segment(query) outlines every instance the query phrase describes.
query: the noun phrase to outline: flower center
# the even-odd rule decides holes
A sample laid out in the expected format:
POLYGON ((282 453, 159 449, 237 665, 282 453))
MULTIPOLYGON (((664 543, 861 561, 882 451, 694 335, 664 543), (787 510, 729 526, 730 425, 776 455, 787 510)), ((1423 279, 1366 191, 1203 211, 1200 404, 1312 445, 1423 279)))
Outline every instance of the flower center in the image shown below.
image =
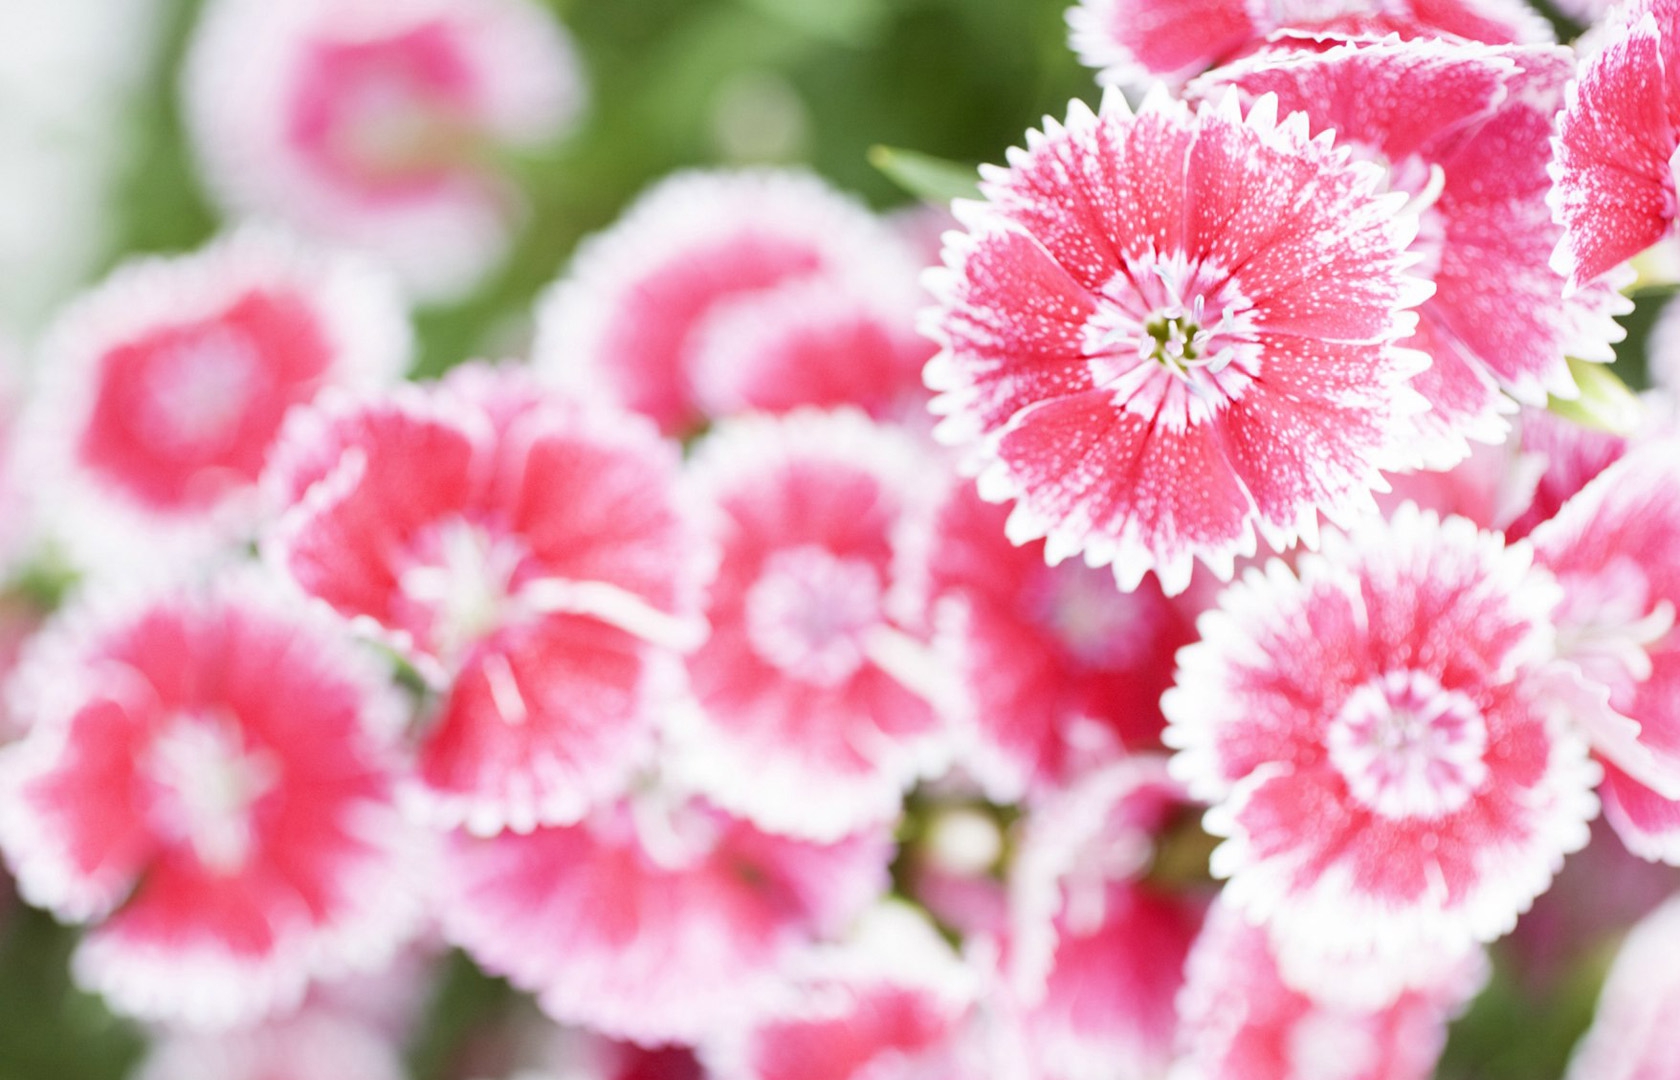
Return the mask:
POLYGON ((1650 678, 1653 670, 1650 651, 1665 638, 1676 625, 1674 604, 1655 595, 1646 573, 1632 558, 1618 555, 1596 573, 1564 575, 1564 601, 1554 616, 1558 629, 1557 647, 1559 654, 1578 663, 1587 676, 1612 688, 1612 705, 1626 707, 1634 685, 1650 678))
POLYGON ((766 560, 762 573, 745 595, 746 636, 757 654, 769 664, 797 679, 823 686, 837 686, 851 677, 866 661, 866 634, 881 623, 881 578, 875 567, 863 559, 840 556, 812 544, 776 552, 766 560))
POLYGON ((419 609, 410 628, 421 642, 452 671, 469 648, 509 619, 515 574, 525 557, 524 546, 511 538, 493 536, 488 530, 458 518, 449 520, 422 534, 413 551, 412 562, 399 576, 398 585, 404 597, 419 609))
POLYGON ((232 441, 258 386, 262 364, 257 348, 245 334, 225 326, 215 325, 167 347, 152 363, 136 420, 142 435, 160 446, 179 452, 214 453, 232 441))
POLYGON ((246 864, 253 843, 252 806, 278 783, 280 769, 272 753, 246 748, 235 718, 217 711, 187 712, 168 721, 143 754, 139 770, 157 786, 150 812, 153 823, 168 839, 189 844, 203 866, 222 874, 234 874, 246 864))
POLYGON ((1251 382, 1258 371, 1260 350, 1254 331, 1251 302, 1238 291, 1230 275, 1211 263, 1191 263, 1184 255, 1147 258, 1128 265, 1099 291, 1097 309, 1084 328, 1084 351, 1093 382, 1132 412, 1182 423, 1198 422, 1227 401, 1234 400, 1251 382))
POLYGON ((1488 742, 1485 720, 1476 705, 1464 694, 1445 689, 1429 674, 1415 670, 1384 675, 1353 691, 1327 730, 1329 760, 1344 778, 1352 795, 1365 806, 1386 817, 1437 817, 1459 809, 1487 779, 1488 768, 1484 758, 1488 742))
POLYGON ((1120 593, 1109 570, 1091 568, 1080 562, 1069 561, 1054 567, 1046 567, 1029 586, 1025 603, 1032 619, 1051 634, 1079 666, 1089 670, 1116 670, 1140 660, 1152 642, 1153 620, 1134 595, 1120 593))

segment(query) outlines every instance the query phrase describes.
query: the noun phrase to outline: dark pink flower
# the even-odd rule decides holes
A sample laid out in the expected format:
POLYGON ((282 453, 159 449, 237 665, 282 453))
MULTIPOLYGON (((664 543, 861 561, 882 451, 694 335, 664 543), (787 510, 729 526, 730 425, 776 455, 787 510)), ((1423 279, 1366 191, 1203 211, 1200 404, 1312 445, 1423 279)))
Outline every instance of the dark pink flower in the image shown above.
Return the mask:
POLYGON ((284 513, 268 538, 268 557, 307 592, 395 643, 443 693, 420 745, 416 808, 438 823, 485 832, 578 820, 596 800, 619 794, 648 745, 657 711, 656 682, 678 662, 654 646, 692 645, 704 631, 693 611, 707 560, 676 500, 678 450, 638 417, 545 395, 520 371, 468 366, 438 385, 360 401, 339 397, 291 422, 266 480, 284 513))
POLYGON ((1320 31, 1338 36, 1401 33, 1406 37, 1451 36, 1495 44, 1552 41, 1549 25, 1519 0, 1263 0, 1082 0, 1068 11, 1072 47, 1086 66, 1099 69, 1099 82, 1138 87, 1160 77, 1177 86, 1208 69, 1244 54, 1277 30, 1320 31))
POLYGON ((19 673, 21 713, 33 724, 26 739, 6 751, 0 785, 0 841, 26 898, 67 920, 94 923, 71 961, 78 980, 134 1015, 216 1026, 251 1020, 300 1001, 311 978, 382 964, 417 927, 420 907, 412 874, 415 840, 391 803, 391 748, 401 708, 388 684, 362 662, 334 624, 264 594, 254 579, 236 578, 203 595, 181 591, 123 602, 91 596, 50 630, 19 673))
POLYGON ((1531 565, 1531 553, 1456 517, 1441 521, 1406 505, 1388 522, 1372 519, 1349 535, 1327 535, 1324 554, 1301 557, 1298 576, 1277 562, 1247 574, 1200 623, 1203 641, 1180 652, 1177 684, 1163 699, 1174 770, 1197 798, 1212 804, 1205 825, 1226 839, 1212 856, 1215 875, 1230 878, 1225 895, 1252 919, 1267 923, 1284 961, 1309 973, 1316 957, 1403 977, 1422 955, 1458 954, 1508 931, 1572 851, 1586 842, 1598 772, 1575 728, 1591 705, 1571 665, 1557 661, 1551 616, 1562 598, 1555 580, 1531 565))
POLYGON ((1386 1007, 1366 1008, 1335 995, 1317 999, 1290 986, 1284 979, 1264 930, 1249 924, 1235 907, 1215 903, 1186 963, 1186 984, 1178 998, 1177 1061, 1171 1080, 1425 1080, 1432 1075, 1445 1042, 1447 1023, 1466 1005, 1485 979, 1486 966, 1478 953, 1452 964, 1433 957, 1436 970, 1428 984, 1408 991, 1386 1007))
POLYGON ((493 150, 540 143, 557 136, 577 113, 584 91, 569 38, 541 6, 522 0, 259 0, 220 0, 208 6, 191 46, 183 88, 189 130, 213 195, 231 210, 281 220, 312 235, 366 251, 390 264, 416 293, 432 298, 456 295, 471 287, 501 257, 520 206, 509 183, 488 164, 493 150))
POLYGON ((1434 282, 1435 294, 1419 306, 1417 334, 1403 343, 1431 356, 1433 363, 1410 384, 1433 406, 1418 422, 1433 465, 1463 457, 1463 439, 1497 443, 1505 439, 1511 400, 1536 407, 1578 394, 1565 357, 1604 362, 1614 360, 1611 344, 1625 336, 1611 317, 1633 309, 1611 283, 1593 285, 1562 300, 1564 281, 1547 263, 1562 231, 1550 222, 1549 135, 1574 68, 1570 51, 1555 47, 1489 47, 1454 41, 1389 41, 1348 45, 1314 55, 1279 49, 1218 71, 1191 88, 1193 94, 1212 95, 1233 84, 1248 99, 1275 93, 1281 112, 1304 111, 1316 132, 1333 130, 1338 144, 1388 167, 1391 185, 1412 195, 1423 222, 1411 250, 1424 260, 1416 272, 1434 282))
POLYGON ((188 256, 133 260, 63 312, 44 345, 45 380, 31 417, 22 468, 53 479, 46 509, 76 559, 96 569, 120 568, 156 558, 160 549, 202 555, 211 547, 249 539, 256 510, 256 482, 287 411, 332 385, 369 389, 398 377, 408 360, 410 330, 396 293, 385 279, 358 263, 309 251, 280 235, 246 229, 188 256))
POLYGON ((1674 226, 1677 205, 1675 159, 1680 143, 1680 0, 1630 0, 1608 23, 1600 50, 1583 61, 1578 81, 1571 86, 1567 107, 1559 118, 1552 169, 1556 185, 1551 197, 1555 219, 1565 230, 1553 256, 1553 265, 1567 278, 1570 291, 1582 287, 1661 240, 1674 226))
POLYGON ((540 307, 535 363, 561 384, 596 389, 655 419, 668 434, 691 434, 705 419, 748 409, 786 410, 797 406, 855 404, 882 415, 902 410, 906 396, 916 395, 916 372, 932 350, 914 335, 914 312, 922 299, 914 281, 919 264, 904 241, 860 204, 810 175, 794 172, 679 173, 645 192, 612 227, 581 244, 572 265, 540 307))
POLYGON ((772 835, 701 802, 655 787, 597 811, 576 825, 480 839, 457 834, 447 853, 442 917, 445 933, 487 969, 536 994, 539 1005, 553 1018, 648 1044, 695 1041, 741 1015, 775 986, 779 967, 815 940, 834 936, 886 888, 891 839, 883 829, 820 844, 772 835))
POLYGON ((1128 591, 1153 569, 1169 595, 1186 588, 1195 557, 1226 578, 1237 556, 1254 553, 1256 526, 1274 549, 1316 538, 1319 514, 1342 523, 1369 509, 1380 469, 1403 469, 1422 456, 1412 420, 1425 405, 1407 385, 1428 359, 1397 344, 1417 328, 1413 308, 1431 289, 1405 272, 1417 218, 1401 211, 1407 195, 1381 191, 1381 170, 1307 133, 1304 115, 1280 122, 1270 95, 1243 117, 1233 94, 1196 112, 1157 93, 1135 117, 1113 92, 1096 115, 1076 101, 1065 127, 1052 122, 1010 155, 1010 168, 983 171, 986 203, 957 204, 970 232, 953 238, 934 287, 943 304, 929 325, 945 347, 926 370, 943 441, 961 445, 988 501, 1016 500, 1008 535, 1018 543, 1043 536, 1052 563, 1080 553, 1090 565, 1110 564, 1128 591))
POLYGON ((711 538, 720 550, 720 563, 704 604, 711 635, 687 659, 694 706, 672 717, 672 771, 718 804, 771 830, 826 840, 898 816, 903 793, 917 777, 938 771, 949 757, 949 737, 929 699, 939 695, 945 676, 929 650, 890 608, 899 538, 912 515, 923 512, 938 474, 913 440, 852 410, 825 413, 802 410, 780 418, 744 417, 722 424, 696 450, 690 482, 709 508, 711 538))

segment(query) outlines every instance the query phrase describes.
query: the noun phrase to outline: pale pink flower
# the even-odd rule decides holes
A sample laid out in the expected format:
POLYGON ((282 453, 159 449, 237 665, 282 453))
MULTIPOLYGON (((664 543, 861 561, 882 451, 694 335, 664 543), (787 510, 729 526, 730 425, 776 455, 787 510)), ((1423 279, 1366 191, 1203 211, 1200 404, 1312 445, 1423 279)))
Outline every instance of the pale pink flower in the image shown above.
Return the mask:
POLYGON ((1208 69, 1243 55, 1278 30, 1317 31, 1337 36, 1401 33, 1405 36, 1452 36, 1494 44, 1552 41, 1550 26, 1520 0, 1201 0, 1081 0, 1067 12, 1072 47, 1086 66, 1099 69, 1098 81, 1108 85, 1142 86, 1159 77, 1178 86, 1208 69))
POLYGON ((1680 972, 1673 960, 1680 951, 1680 897, 1673 898, 1640 921, 1623 941, 1599 998, 1593 1023, 1575 1049, 1565 1080, 1672 1080, 1680 1066, 1680 1025, 1673 1022, 1680 1013, 1680 972))
POLYGON ((1468 1003, 1486 979, 1486 964, 1477 952, 1461 962, 1444 964, 1436 957, 1437 970, 1428 985, 1407 991, 1386 1007, 1365 1008, 1333 995, 1318 1000, 1291 987, 1283 977, 1265 931, 1246 922, 1240 910, 1220 902, 1213 907, 1186 963, 1186 983, 1178 998, 1177 1061, 1170 1075, 1173 1080, 1428 1080, 1445 1045, 1447 1023, 1468 1003))
POLYGON ((1594 478, 1531 534, 1538 561, 1556 575, 1565 592, 1556 616, 1560 652, 1608 692, 1608 703, 1618 715, 1592 714, 1588 734, 1606 769, 1601 793, 1607 819, 1635 855, 1680 865, 1680 637, 1673 632, 1680 595, 1680 446, 1671 438, 1640 443, 1594 478))
POLYGON ((561 134, 578 112, 584 90, 569 36, 541 6, 522 0, 218 0, 207 6, 190 48, 182 90, 189 132, 213 196, 232 211, 280 220, 311 235, 362 250, 387 262, 416 294, 436 300, 465 292, 501 259, 521 207, 512 185, 489 163, 496 152, 543 143, 561 134))
POLYGON ((1429 360, 1397 344, 1416 329, 1415 307, 1432 289, 1406 273, 1417 222, 1403 192, 1383 192, 1382 170, 1308 133, 1305 115, 1278 121, 1275 97, 1262 97, 1244 117, 1233 92, 1195 112, 1157 92, 1134 117, 1118 93, 1106 94, 1100 115, 1075 101, 1065 127, 1052 121, 1009 155, 1009 169, 983 169, 985 203, 957 203, 970 232, 950 235, 945 268, 931 279, 942 306, 928 324, 944 347, 926 370, 943 441, 961 445, 988 501, 1017 500, 1007 528, 1014 542, 1043 537, 1052 563, 1081 552, 1089 565, 1109 564, 1128 591, 1153 569, 1169 595, 1186 588, 1195 557, 1227 579, 1237 556, 1255 552, 1255 527, 1276 550, 1316 538, 1319 514, 1342 523, 1372 509, 1371 491, 1384 487, 1377 470, 1409 468, 1423 454, 1412 425, 1425 403, 1406 384, 1429 360))
POLYGON ((1144 881, 1164 829, 1187 804, 1183 789, 1167 776, 1165 757, 1143 754, 1102 768, 1028 815, 1010 874, 1014 929, 1006 956, 1011 1006, 1032 1075, 1047 1080, 1098 1080, 1110 1076, 1161 1076, 1170 1060, 1175 1022, 1173 999, 1182 983, 1185 958, 1201 926, 1206 898, 1144 881))
POLYGON ((780 966, 816 940, 833 937, 888 887, 889 832, 884 828, 820 844, 768 834, 701 801, 656 786, 598 810, 579 824, 482 839, 456 834, 446 856, 441 916, 446 935, 486 969, 535 994, 539 1005, 553 1018, 647 1044, 694 1041, 741 1016, 776 985, 780 966))
POLYGON ((708 418, 753 408, 783 411, 799 405, 834 406, 851 402, 883 416, 900 410, 915 388, 916 371, 932 350, 914 335, 915 310, 923 300, 914 281, 920 264, 905 241, 861 204, 807 173, 767 171, 687 172, 665 179, 644 193, 614 225, 581 244, 571 266, 539 307, 535 364, 560 384, 601 392, 655 419, 667 433, 690 434, 708 418))
POLYGON ((969 741, 966 759, 994 799, 1014 802, 1026 792, 1057 787, 1129 750, 1157 746, 1164 720, 1157 703, 1170 683, 1175 650, 1195 640, 1194 605, 1165 597, 1152 581, 1121 593, 1110 574, 1073 561, 1047 566, 1041 542, 1012 545, 1005 532, 1007 508, 982 502, 970 483, 953 483, 940 504, 912 577, 923 596, 915 606, 931 609, 939 651, 948 656, 959 691, 949 703, 969 741))
POLYGON ((64 311, 42 345, 43 384, 32 403, 19 465, 40 489, 44 514, 76 560, 95 570, 129 570, 166 552, 198 555, 249 539, 257 514, 256 482, 288 409, 311 400, 326 386, 369 388, 397 379, 408 362, 410 330, 396 291, 384 277, 353 260, 309 251, 283 235, 248 228, 181 257, 134 259, 64 311))
POLYGON ((361 400, 339 397, 293 418, 264 480, 282 514, 266 540, 268 558, 303 589, 398 647, 442 693, 421 740, 412 807, 434 823, 485 832, 578 820, 595 801, 618 794, 650 744, 661 672, 678 663, 658 646, 691 645, 704 632, 693 612, 707 562, 677 501, 678 450, 639 417, 544 394, 522 371, 474 366, 457 369, 444 383, 361 400))
POLYGON ((1562 299, 1564 281, 1548 264, 1561 233, 1548 209, 1550 132, 1575 66, 1569 50, 1550 46, 1492 47, 1453 41, 1389 41, 1346 45, 1313 56, 1279 49, 1214 72, 1190 88, 1192 96, 1211 96, 1234 84, 1248 101, 1263 94, 1276 94, 1280 112, 1305 111, 1315 132, 1333 130, 1338 144, 1387 167, 1392 187, 1411 193, 1422 223, 1411 250, 1423 258, 1417 272, 1433 281, 1436 292, 1418 308, 1417 334, 1403 343, 1431 356, 1433 363, 1410 384, 1432 404, 1418 421, 1430 464, 1450 463, 1464 456, 1463 439, 1500 443, 1506 436, 1512 400, 1534 407, 1579 394, 1565 357, 1608 363, 1616 358, 1610 345, 1625 335, 1612 317, 1632 311, 1632 304, 1613 287, 1628 280, 1596 284, 1562 299))
POLYGON ((1569 290, 1580 288, 1662 240, 1674 227, 1677 204, 1675 169, 1680 142, 1680 0, 1631 0, 1611 17, 1598 52, 1583 61, 1578 81, 1572 84, 1554 141, 1552 209, 1564 231, 1553 256, 1553 266, 1567 277, 1569 290))
POLYGON ((769 830, 827 840, 899 816, 902 794, 918 776, 933 775, 949 760, 949 738, 930 699, 938 696, 945 676, 929 649, 890 607, 899 538, 913 516, 924 511, 939 473, 913 440, 852 410, 824 413, 803 409, 781 418, 748 416, 721 424, 696 450, 689 482, 706 509, 721 559, 703 608, 711 634, 687 659, 694 706, 672 715, 672 774, 769 830))
POLYGON ((157 1035, 131 1080, 368 1080, 404 1080, 409 1075, 404 1065, 401 1046, 386 1035, 331 1012, 307 1008, 299 1013, 252 1027, 225 1032, 166 1031, 157 1035))
POLYGON ((1584 845, 1598 804, 1591 791, 1600 776, 1574 726, 1592 706, 1572 666, 1557 660, 1551 617, 1563 596, 1551 576, 1533 567, 1531 553, 1456 517, 1441 521, 1406 505, 1388 522, 1373 518, 1349 535, 1327 535, 1324 554, 1301 557, 1298 576, 1277 562, 1248 572, 1199 623, 1204 640, 1180 653, 1177 684, 1163 699, 1174 770, 1198 799, 1213 804, 1204 824, 1224 840, 1211 862, 1232 904, 1268 926, 1284 960, 1310 974, 1315 957, 1368 970, 1372 984, 1402 984, 1421 957, 1460 953, 1507 932, 1572 851, 1584 845))
POLYGON ((402 706, 386 680, 356 652, 333 621, 269 596, 254 578, 233 577, 204 592, 175 591, 135 599, 91 593, 44 635, 18 675, 19 712, 32 724, 27 738, 5 751, 0 779, 0 841, 26 898, 66 920, 93 924, 71 960, 76 979, 128 1014, 208 1026, 247 1022, 299 1002, 311 980, 383 964, 419 926, 417 841, 391 803, 393 741, 402 706))

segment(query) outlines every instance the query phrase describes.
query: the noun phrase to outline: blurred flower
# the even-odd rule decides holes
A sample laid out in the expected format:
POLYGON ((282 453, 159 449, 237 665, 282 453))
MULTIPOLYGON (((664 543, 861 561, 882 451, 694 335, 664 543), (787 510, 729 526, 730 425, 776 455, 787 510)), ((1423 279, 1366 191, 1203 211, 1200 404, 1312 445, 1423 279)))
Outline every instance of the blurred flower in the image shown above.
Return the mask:
POLYGON ((1565 1080, 1670 1080, 1680 1059, 1680 1027, 1673 1019, 1680 1011, 1680 970, 1673 961, 1680 947, 1680 897, 1675 897, 1639 922, 1623 942, 1600 996, 1593 1023, 1574 1052, 1565 1080))
POLYGON ((302 1012, 257 1026, 216 1033, 165 1031, 157 1037, 130 1080, 326 1080, 404 1080, 409 1075, 404 1066, 400 1047, 389 1038, 354 1021, 325 1011, 306 1008, 302 1012))

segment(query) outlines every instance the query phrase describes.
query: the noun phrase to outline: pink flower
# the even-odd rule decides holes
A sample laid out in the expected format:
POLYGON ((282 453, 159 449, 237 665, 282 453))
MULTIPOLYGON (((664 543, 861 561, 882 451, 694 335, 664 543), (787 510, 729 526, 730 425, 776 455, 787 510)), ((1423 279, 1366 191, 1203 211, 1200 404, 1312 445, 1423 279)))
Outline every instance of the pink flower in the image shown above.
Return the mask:
POLYGON ((134 260, 63 312, 43 347, 44 385, 29 417, 21 467, 32 475, 51 476, 48 510, 74 557, 95 569, 118 569, 156 558, 160 550, 195 554, 248 539, 256 520, 256 482, 287 411, 331 385, 367 388, 398 377, 408 361, 410 330, 394 288, 359 263, 307 251, 281 235, 245 229, 188 256, 134 260))
POLYGON ((1560 652, 1603 688, 1616 715, 1598 715, 1587 731, 1606 768, 1602 796, 1606 817, 1633 853, 1680 866, 1680 636, 1673 633, 1680 591, 1680 468, 1675 465, 1680 448, 1672 438, 1640 443, 1569 499, 1555 516, 1536 527, 1531 537, 1539 561, 1556 575, 1565 592, 1556 616, 1560 652))
POLYGON ((1430 955, 1458 954, 1508 931, 1573 850, 1586 843, 1598 772, 1573 726, 1586 708, 1572 666, 1556 660, 1551 616, 1562 597, 1554 580, 1532 567, 1530 553, 1455 517, 1443 522, 1406 505, 1388 523, 1373 518, 1349 535, 1327 535, 1324 554, 1301 557, 1298 577, 1279 563, 1248 573, 1200 623, 1203 641, 1181 652, 1176 686, 1163 699, 1174 771, 1210 809, 1205 824, 1224 840, 1211 860, 1232 904, 1269 926, 1284 961, 1310 972, 1316 957, 1368 969, 1374 984, 1430 955))
POLYGON ((1244 118, 1233 96, 1194 112, 1155 93, 1135 117, 1113 92, 1096 115, 1075 101, 1065 127, 1051 122, 1002 168, 983 171, 986 204, 957 204, 970 232, 954 237, 934 286, 943 303, 929 325, 944 347, 926 370, 943 441, 961 445, 988 501, 1016 500, 1008 535, 1017 543, 1043 536, 1052 563, 1081 552, 1090 565, 1112 564, 1121 587, 1130 590, 1152 569, 1169 595, 1186 588, 1195 556, 1226 578, 1237 556, 1254 553, 1256 525, 1274 549, 1316 537, 1318 514, 1342 523, 1370 509, 1379 469, 1402 469, 1421 455, 1411 419, 1424 404, 1406 385, 1428 359, 1397 344, 1416 329, 1415 307, 1431 288, 1405 274, 1417 218, 1401 211, 1407 195, 1381 192, 1381 170, 1308 135, 1304 115, 1277 122, 1275 98, 1264 96, 1244 118))
POLYGON ((133 1076, 135 1080, 324 1080, 403 1080, 407 1075, 399 1044, 349 1019, 323 1011, 307 1009, 303 1012, 252 1028, 215 1033, 168 1031, 155 1040, 133 1076))
POLYGON ((1553 257, 1553 266, 1568 279, 1568 290, 1578 289, 1661 240, 1674 226, 1677 203, 1674 155, 1680 150, 1680 86, 1673 74, 1680 69, 1680 0, 1631 0, 1613 17, 1602 48, 1584 62, 1557 128, 1552 169, 1556 185, 1551 197, 1555 220, 1564 228, 1553 257))
POLYGON ((1575 1049, 1565 1080, 1666 1080, 1674 1075, 1675 1062, 1680 1061, 1680 1026, 1672 1022, 1680 1009, 1680 974, 1673 961, 1680 947, 1680 897, 1669 901, 1638 923, 1623 941, 1600 996, 1592 1025, 1575 1049))
POLYGON ((1014 546, 1005 533, 1006 508, 982 502, 971 484, 953 483, 939 507, 916 581, 927 597, 915 606, 933 609, 939 649, 949 655, 961 693, 952 696, 958 723, 976 743, 966 756, 994 799, 1014 802, 1026 791, 1053 788, 1131 749, 1157 746, 1164 721, 1157 702, 1171 682, 1172 654, 1195 638, 1192 605, 1166 598, 1152 582, 1123 594, 1108 574, 1073 561, 1047 566, 1040 541, 1014 546))
POLYGON ((864 207, 810 175, 794 172, 679 173, 646 191, 611 228, 586 241, 539 310, 535 363, 563 385, 589 387, 654 418, 668 434, 690 434, 706 419, 749 409, 787 410, 797 406, 855 404, 883 416, 902 410, 906 397, 917 395, 916 372, 932 350, 914 335, 914 312, 922 300, 914 282, 919 263, 903 239, 864 207))
POLYGON ((1215 903, 1186 963, 1186 984, 1178 999, 1177 1060, 1171 1080, 1424 1080, 1432 1075, 1446 1040, 1446 1024, 1470 1001, 1486 977, 1486 964, 1477 953, 1462 963, 1438 965, 1430 984, 1407 992, 1387 1007, 1365 1008, 1334 995, 1318 1000, 1290 986, 1284 979, 1264 931, 1247 923, 1235 906, 1215 903))
POLYGON ((1417 272, 1434 282, 1435 294, 1419 306, 1417 334, 1403 343, 1431 356, 1434 362, 1410 384, 1433 406, 1418 422, 1432 464, 1449 464, 1464 455, 1463 439, 1503 442, 1512 401, 1543 407, 1550 396, 1571 398, 1579 394, 1564 358, 1609 362, 1615 358, 1611 345, 1625 335, 1612 317, 1632 310, 1632 304, 1607 282, 1561 298, 1564 282, 1547 264, 1562 231, 1550 222, 1549 134, 1574 68, 1569 50, 1555 47, 1486 47, 1457 41, 1389 41, 1347 46, 1310 56, 1279 49, 1217 71, 1190 89, 1207 97, 1232 84, 1248 99, 1275 93, 1280 111, 1305 111, 1315 132, 1333 130, 1339 144, 1388 167, 1391 185, 1411 194, 1423 222, 1412 250, 1424 259, 1417 272))
POLYGON ((442 914, 445 933, 486 969, 537 995, 538 1004, 553 1018, 647 1044, 695 1041, 745 1012, 774 987, 779 967, 816 940, 833 936, 886 888, 891 839, 884 829, 819 844, 768 834, 705 803, 656 787, 599 810, 579 824, 478 840, 457 833, 447 853, 442 914))
POLYGON ((215 1026, 245 1022, 298 1003, 311 979, 382 964, 417 927, 420 910, 413 873, 414 839, 390 802, 392 741, 401 708, 389 685, 362 662, 334 625, 263 594, 255 579, 234 578, 203 594, 179 590, 134 601, 91 595, 42 638, 18 676, 29 736, 5 752, 0 780, 0 841, 26 898, 65 920, 94 923, 71 961, 79 983, 106 995, 113 1007, 140 1017, 215 1026))
POLYGON ((208 7, 192 43, 183 88, 187 125, 213 195, 230 210, 281 220, 313 235, 363 250, 388 262, 417 294, 436 299, 464 293, 501 258, 520 205, 509 183, 485 162, 503 147, 535 145, 559 135, 577 113, 584 92, 569 38, 541 7, 526 0, 253 0, 218 0, 208 7))
POLYGON ((435 823, 486 832, 577 820, 598 800, 619 794, 647 748, 657 712, 656 683, 677 662, 656 646, 691 645, 703 631, 693 613, 706 560, 676 499, 677 449, 636 417, 542 394, 519 370, 468 366, 440 384, 367 400, 336 399, 293 419, 265 480, 284 513, 266 541, 269 558, 302 588, 398 646, 443 693, 421 739, 414 807, 435 823))
POLYGON ((899 539, 912 515, 924 512, 936 474, 912 440, 851 410, 829 413, 801 410, 783 418, 745 417, 720 425, 696 451, 690 482, 710 507, 710 534, 722 555, 704 607, 711 634, 687 659, 694 706, 672 717, 672 773, 723 807, 773 831, 825 840, 898 817, 903 793, 918 776, 935 774, 949 758, 949 739, 929 699, 940 694, 945 675, 930 652, 890 607, 899 539))
POLYGON ((1108 85, 1141 86, 1158 77, 1178 86, 1210 68, 1238 57, 1278 30, 1311 30, 1321 27, 1335 34, 1403 31, 1404 36, 1452 36, 1490 43, 1543 42, 1553 40, 1549 26, 1520 0, 1266 0, 1260 3, 1235 0, 1081 0, 1067 12, 1072 47, 1086 66, 1099 69, 1098 81, 1108 85))

